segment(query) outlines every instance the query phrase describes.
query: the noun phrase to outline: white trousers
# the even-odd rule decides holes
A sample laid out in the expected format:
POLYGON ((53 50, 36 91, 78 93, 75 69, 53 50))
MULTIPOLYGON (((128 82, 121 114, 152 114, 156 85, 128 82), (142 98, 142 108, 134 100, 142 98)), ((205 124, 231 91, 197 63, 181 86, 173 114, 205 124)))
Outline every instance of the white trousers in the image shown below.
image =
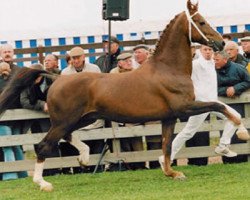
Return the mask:
MULTIPOLYGON (((186 125, 183 129, 175 138, 172 143, 171 156, 171 160, 174 160, 176 155, 185 143, 185 142, 193 137, 200 127, 210 113, 209 111, 208 113, 204 113, 202 114, 189 117, 188 121, 186 125)), ((225 124, 224 129, 222 135, 220 139, 220 145, 226 145, 230 144, 233 134, 234 134, 238 127, 235 125, 230 121, 222 114, 217 112, 210 112, 213 113, 218 117, 225 120, 225 124)), ((226 106, 227 109, 232 113, 239 118, 241 118, 241 116, 237 111, 225 104, 219 101, 218 102, 226 106)))

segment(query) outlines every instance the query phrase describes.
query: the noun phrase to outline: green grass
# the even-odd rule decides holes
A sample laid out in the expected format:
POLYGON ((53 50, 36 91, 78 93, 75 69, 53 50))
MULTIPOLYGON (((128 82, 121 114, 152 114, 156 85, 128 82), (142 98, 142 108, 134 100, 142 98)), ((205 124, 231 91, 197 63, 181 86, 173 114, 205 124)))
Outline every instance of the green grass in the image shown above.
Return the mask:
POLYGON ((242 200, 250 199, 250 162, 247 163, 228 165, 216 164, 203 167, 187 166, 177 167, 175 168, 182 171, 187 175, 188 179, 184 181, 175 181, 168 178, 163 175, 160 169, 154 170, 129 171, 123 172, 109 172, 96 174, 64 175, 50 177, 46 177, 47 180, 53 183, 54 191, 50 193, 41 192, 38 186, 32 183, 31 177, 24 179, 9 181, 0 181, 0 200, 27 200, 31 199, 38 200, 62 200, 66 199, 75 200, 147 200, 181 200, 179 199, 188 200, 229 200, 233 199, 242 200))

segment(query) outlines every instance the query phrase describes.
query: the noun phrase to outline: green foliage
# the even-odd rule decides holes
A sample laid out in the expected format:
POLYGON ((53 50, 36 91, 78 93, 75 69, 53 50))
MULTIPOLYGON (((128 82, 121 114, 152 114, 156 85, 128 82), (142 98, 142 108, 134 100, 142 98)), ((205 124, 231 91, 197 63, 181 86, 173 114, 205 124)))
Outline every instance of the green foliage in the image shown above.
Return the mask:
POLYGON ((159 200, 163 199, 186 200, 207 200, 250 199, 250 191, 249 187, 250 181, 250 162, 247 163, 226 165, 222 164, 216 164, 203 167, 190 166, 174 167, 176 169, 184 172, 188 178, 184 181, 176 181, 164 176, 160 169, 152 170, 131 171, 121 172, 108 172, 96 174, 64 175, 49 177, 44 177, 54 185, 54 191, 50 193, 41 192, 38 186, 32 183, 31 177, 24 179, 0 182, 0 199, 3 200, 60 200, 68 199, 73 200, 128 200, 159 200))

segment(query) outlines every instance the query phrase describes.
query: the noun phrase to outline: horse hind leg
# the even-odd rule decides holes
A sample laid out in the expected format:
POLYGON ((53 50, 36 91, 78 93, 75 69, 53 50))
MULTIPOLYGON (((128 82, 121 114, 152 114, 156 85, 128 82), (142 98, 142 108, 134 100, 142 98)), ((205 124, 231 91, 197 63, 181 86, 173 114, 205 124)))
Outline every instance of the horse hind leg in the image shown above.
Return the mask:
POLYGON ((76 135, 70 135, 69 137, 65 138, 65 140, 75 147, 76 147, 79 152, 79 155, 78 160, 80 164, 80 165, 85 166, 87 166, 89 162, 89 158, 90 150, 89 146, 87 145, 79 139, 78 138, 76 135))
POLYGON ((37 157, 37 161, 35 164, 34 174, 33 178, 33 182, 39 185, 41 191, 51 192, 53 189, 53 188, 52 184, 44 180, 42 175, 43 173, 44 166, 46 157, 50 154, 49 153, 53 151, 53 148, 57 147, 57 144, 58 142, 66 133, 65 129, 61 126, 55 127, 52 126, 48 133, 38 145, 38 147, 36 150, 37 157))
POLYGON ((37 157, 37 161, 35 164, 34 174, 33 178, 33 182, 39 185, 41 191, 51 192, 53 189, 53 188, 52 184, 44 180, 42 175, 43 175, 44 166, 45 162, 45 157, 47 157, 48 153, 52 151, 52 145, 49 143, 48 142, 47 137, 49 134, 51 130, 50 130, 48 134, 45 137, 38 145, 38 147, 36 151, 37 157))
POLYGON ((50 192, 54 189, 53 188, 52 184, 44 180, 42 175, 43 173, 44 166, 45 160, 45 159, 43 160, 37 160, 36 164, 35 162, 35 167, 33 179, 33 182, 39 185, 40 186, 40 190, 43 191, 50 192))
POLYGON ((162 168, 163 172, 166 176, 172 177, 174 179, 179 180, 183 180, 186 178, 184 174, 181 172, 173 170, 171 166, 171 162, 170 158, 171 152, 171 137, 174 132, 176 121, 162 121, 162 144, 163 156, 160 156, 159 159, 160 164, 162 168))

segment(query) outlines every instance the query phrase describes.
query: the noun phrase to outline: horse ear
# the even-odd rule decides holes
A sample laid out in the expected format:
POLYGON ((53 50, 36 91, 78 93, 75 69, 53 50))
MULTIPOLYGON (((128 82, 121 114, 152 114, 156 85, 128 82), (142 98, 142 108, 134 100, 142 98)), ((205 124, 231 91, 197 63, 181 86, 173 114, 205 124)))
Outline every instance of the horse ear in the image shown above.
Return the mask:
POLYGON ((191 15, 198 11, 198 0, 188 0, 187 3, 187 7, 189 11, 189 12, 191 15))

